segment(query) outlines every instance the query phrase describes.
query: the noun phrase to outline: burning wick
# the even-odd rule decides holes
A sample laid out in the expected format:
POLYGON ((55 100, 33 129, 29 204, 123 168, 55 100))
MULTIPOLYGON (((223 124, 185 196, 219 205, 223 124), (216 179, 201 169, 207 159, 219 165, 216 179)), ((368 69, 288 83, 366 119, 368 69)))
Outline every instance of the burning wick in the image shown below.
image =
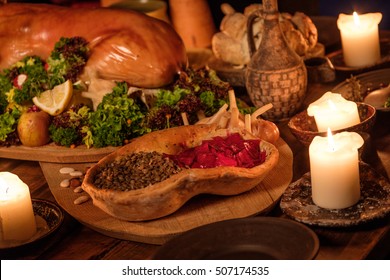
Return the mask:
POLYGON ((327 133, 328 145, 328 149, 333 152, 335 151, 335 144, 334 139, 331 132, 330 128, 328 128, 327 133))
POLYGON ((360 26, 360 19, 357 13, 355 12, 353 12, 353 16, 354 22, 356 26, 360 26))

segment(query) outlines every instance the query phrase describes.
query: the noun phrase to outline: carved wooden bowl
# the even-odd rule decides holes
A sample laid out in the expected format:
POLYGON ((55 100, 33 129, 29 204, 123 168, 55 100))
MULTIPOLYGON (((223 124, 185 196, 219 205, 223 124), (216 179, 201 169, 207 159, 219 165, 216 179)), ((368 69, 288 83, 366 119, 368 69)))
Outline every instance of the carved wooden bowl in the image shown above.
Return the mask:
MULTIPOLYGON (((328 132, 318 132, 314 117, 308 115, 306 110, 305 110, 292 117, 288 123, 288 126, 293 135, 302 143, 308 147, 315 136, 326 136, 328 132)), ((375 107, 365 103, 361 103, 357 102, 359 115, 361 122, 358 124, 353 126, 331 132, 334 134, 344 131, 362 133, 369 133, 374 125, 376 117, 376 111, 375 107)))
MULTIPOLYGON (((185 169, 161 182, 139 189, 124 191, 109 189, 99 189, 92 183, 101 166, 112 162, 118 157, 132 153, 153 151, 172 155, 180 153, 186 147, 194 147, 200 145, 203 140, 210 139, 216 136, 227 136, 229 131, 225 129, 218 129, 213 125, 195 125, 179 127, 153 132, 138 138, 102 159, 94 166, 87 171, 82 187, 92 198, 93 204, 112 216, 126 221, 140 221, 156 219, 173 213, 193 197, 200 194, 235 195, 248 191, 258 185, 276 165, 279 159, 279 152, 275 146, 265 141, 260 141, 260 149, 266 151, 266 161, 252 168, 232 167, 224 166, 212 168, 195 168, 185 169)), ((254 139, 250 134, 240 131, 240 133, 244 139, 254 139)))

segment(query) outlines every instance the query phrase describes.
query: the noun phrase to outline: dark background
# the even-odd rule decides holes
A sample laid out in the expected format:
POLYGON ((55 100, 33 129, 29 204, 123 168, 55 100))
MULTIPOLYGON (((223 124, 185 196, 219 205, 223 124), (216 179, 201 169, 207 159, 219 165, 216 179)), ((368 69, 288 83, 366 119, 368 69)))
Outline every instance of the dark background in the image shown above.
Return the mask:
MULTIPOLYGON (((279 0, 278 3, 279 11, 293 13, 297 11, 303 12, 310 16, 332 16, 337 18, 340 13, 351 14, 355 11, 361 14, 372 12, 382 12, 382 20, 379 26, 380 29, 386 30, 390 30, 390 0, 279 0)), ((223 3, 228 3, 239 12, 243 12, 243 9, 250 4, 255 3, 260 3, 263 1, 233 0, 208 0, 210 8, 212 11, 216 26, 218 27, 223 16, 219 6, 223 3)))
MULTIPOLYGON (((286 12, 293 13, 297 11, 303 12, 310 16, 329 16, 337 18, 340 13, 351 14, 355 11, 361 14, 371 12, 381 12, 383 16, 379 28, 385 30, 390 30, 390 0, 278 0, 279 12, 286 12)), ((243 12, 244 8, 250 4, 263 2, 261 0, 208 0, 209 5, 212 12, 215 24, 218 29, 223 16, 219 6, 223 3, 229 3, 239 12, 243 12)), ((46 3, 50 2, 55 3, 60 3, 64 5, 79 3, 99 5, 99 0, 8 0, 8 2, 23 2, 46 3)), ((169 0, 164 0, 168 3, 169 3, 169 0)))

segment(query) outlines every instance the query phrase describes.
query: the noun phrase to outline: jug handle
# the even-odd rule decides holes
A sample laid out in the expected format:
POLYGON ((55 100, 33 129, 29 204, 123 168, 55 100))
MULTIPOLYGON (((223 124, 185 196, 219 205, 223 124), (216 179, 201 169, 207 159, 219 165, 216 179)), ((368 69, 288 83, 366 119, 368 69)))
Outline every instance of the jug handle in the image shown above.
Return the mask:
POLYGON ((250 58, 256 52, 256 48, 254 40, 253 31, 253 27, 254 21, 258 18, 262 16, 262 13, 260 9, 255 11, 248 16, 247 25, 247 38, 249 50, 250 58))

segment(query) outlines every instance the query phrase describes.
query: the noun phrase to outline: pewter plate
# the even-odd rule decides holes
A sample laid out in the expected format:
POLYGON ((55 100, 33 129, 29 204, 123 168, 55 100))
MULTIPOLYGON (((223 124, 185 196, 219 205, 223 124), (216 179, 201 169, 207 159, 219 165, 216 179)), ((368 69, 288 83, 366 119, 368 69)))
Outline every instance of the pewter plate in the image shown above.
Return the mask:
MULTIPOLYGON (((354 77, 359 84, 359 88, 357 93, 365 100, 362 101, 373 106, 374 106, 377 111, 384 112, 389 112, 390 108, 384 108, 385 101, 389 98, 388 93, 384 92, 381 94, 376 94, 374 92, 375 90, 383 88, 390 84, 390 68, 386 68, 384 69, 376 70, 361 74, 354 77), (376 95, 374 97, 371 93, 376 95)), ((354 100, 354 93, 353 84, 347 79, 334 87, 331 92, 336 92, 341 94, 345 98, 350 100, 354 100)))
POLYGON ((363 67, 351 67, 346 65, 344 61, 343 52, 342 50, 338 50, 327 55, 327 56, 331 61, 336 70, 336 71, 347 76, 352 74, 354 75, 377 69, 386 68, 384 67, 389 67, 390 63, 390 38, 385 38, 380 41, 380 45, 381 57, 377 63, 363 67))
POLYGON ((36 242, 46 237, 54 232, 60 226, 63 221, 64 217, 63 213, 60 207, 56 204, 50 201, 41 199, 32 199, 32 204, 37 226, 37 231, 35 235, 27 241, 21 242, 10 242, 6 244, 0 244, 0 250, 6 250, 22 246, 36 242))
POLYGON ((289 219, 272 217, 253 217, 249 218, 244 218, 228 220, 214 223, 193 229, 174 238, 163 245, 155 255, 154 259, 160 260, 175 259, 190 260, 269 260, 306 260, 315 258, 319 249, 319 240, 317 236, 311 229, 304 225, 289 219))
POLYGON ((310 172, 306 173, 302 178, 291 184, 289 186, 281 198, 280 206, 284 213, 295 220, 306 224, 327 227, 346 227, 358 225, 377 219, 382 218, 389 214, 390 210, 390 184, 386 178, 379 174, 367 164, 362 162, 359 165, 360 171, 361 197, 357 204, 344 209, 334 210, 321 208, 313 203, 311 195, 311 187, 310 172))

